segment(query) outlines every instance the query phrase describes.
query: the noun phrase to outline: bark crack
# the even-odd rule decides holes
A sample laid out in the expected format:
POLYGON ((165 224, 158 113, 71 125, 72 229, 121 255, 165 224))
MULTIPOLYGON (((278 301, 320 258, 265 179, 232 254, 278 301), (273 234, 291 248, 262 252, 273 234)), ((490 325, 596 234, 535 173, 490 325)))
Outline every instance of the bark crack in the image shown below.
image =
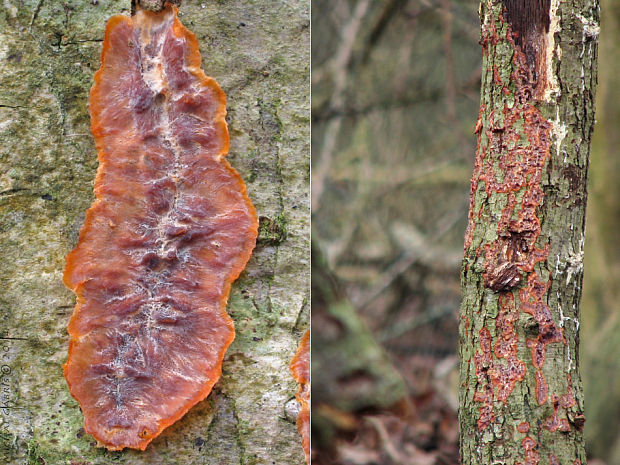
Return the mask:
POLYGON ((39 14, 42 6, 45 0, 39 0, 39 1, 36 6, 31 19, 29 26, 29 31, 32 31, 33 25, 39 14))

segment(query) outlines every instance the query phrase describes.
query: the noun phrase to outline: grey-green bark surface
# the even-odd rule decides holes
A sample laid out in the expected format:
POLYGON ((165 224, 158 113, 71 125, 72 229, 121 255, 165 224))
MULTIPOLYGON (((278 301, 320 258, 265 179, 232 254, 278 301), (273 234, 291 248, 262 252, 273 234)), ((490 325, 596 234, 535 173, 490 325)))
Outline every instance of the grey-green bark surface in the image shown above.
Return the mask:
POLYGON ((480 120, 476 128, 479 138, 462 275, 463 297, 460 320, 460 354, 461 358, 460 403, 461 459, 463 464, 519 463, 532 464, 569 464, 586 463, 583 442, 583 397, 578 359, 579 303, 581 295, 587 170, 594 112, 598 26, 598 2, 594 0, 551 1, 547 2, 481 2, 483 65, 480 120), (503 3, 548 5, 541 24, 523 28, 517 41, 508 32, 518 28, 517 13, 503 11, 503 3))
POLYGON ((136 451, 111 452, 95 447, 95 441, 82 430, 82 414, 68 391, 61 369, 67 355, 67 323, 74 307, 74 295, 61 284, 65 254, 75 246, 84 215, 94 198, 92 190, 97 160, 89 125, 88 94, 99 60, 105 22, 112 14, 129 14, 131 1, 35 0, 5 0, 0 8, 0 343, 1 364, 0 463, 12 464, 273 464, 302 464, 304 455, 294 421, 294 394, 297 388, 287 366, 308 323, 309 263, 309 4, 306 0, 276 1, 183 1, 179 19, 199 37, 205 72, 216 79, 227 94, 231 147, 228 159, 240 173, 262 220, 259 242, 245 272, 233 286, 227 309, 235 321, 237 335, 224 360, 223 375, 211 395, 154 440, 144 453, 136 451))

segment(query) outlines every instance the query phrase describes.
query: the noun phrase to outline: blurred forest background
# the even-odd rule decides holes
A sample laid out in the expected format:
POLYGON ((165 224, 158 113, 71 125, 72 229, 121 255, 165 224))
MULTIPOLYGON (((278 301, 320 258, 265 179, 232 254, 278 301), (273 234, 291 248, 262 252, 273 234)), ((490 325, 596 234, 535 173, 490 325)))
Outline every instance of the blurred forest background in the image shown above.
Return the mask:
MULTIPOLYGON (((312 57, 313 361, 313 445, 316 464, 456 464, 458 455, 457 410, 457 315, 460 302, 460 267, 476 141, 473 132, 478 113, 481 62, 480 58, 478 0, 312 0, 312 57)), ((620 299, 620 158, 620 1, 601 0, 601 23, 597 117, 590 164, 584 286, 581 310, 581 367, 586 393, 586 437, 590 463, 620 464, 620 325, 618 308, 620 299)))

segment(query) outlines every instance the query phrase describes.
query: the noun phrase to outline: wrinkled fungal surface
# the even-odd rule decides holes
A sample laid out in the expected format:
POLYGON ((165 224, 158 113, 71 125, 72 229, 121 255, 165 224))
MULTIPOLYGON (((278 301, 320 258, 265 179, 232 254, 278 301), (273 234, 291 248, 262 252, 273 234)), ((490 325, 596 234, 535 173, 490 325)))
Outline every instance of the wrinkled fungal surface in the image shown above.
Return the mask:
POLYGON ((87 212, 77 247, 67 256, 64 281, 77 295, 77 304, 68 328, 71 339, 64 372, 72 395, 77 399, 85 417, 85 430, 111 451, 127 447, 145 450, 149 442, 206 396, 220 376, 223 357, 234 336, 233 322, 224 310, 231 285, 243 269, 255 244, 258 219, 239 174, 225 161, 229 143, 225 114, 225 95, 216 82, 203 73, 196 37, 178 21, 176 7, 169 5, 161 12, 154 13, 139 9, 133 17, 113 16, 107 24, 100 67, 90 97, 91 126, 98 152, 99 166, 95 183, 96 200, 87 212))
POLYGON ((301 409, 297 421, 297 426, 302 438, 302 442, 307 464, 310 465, 311 461, 310 452, 310 397, 311 393, 310 354, 310 331, 308 330, 303 336, 296 354, 291 363, 290 367, 294 378, 300 385, 299 392, 295 395, 301 405, 301 409))

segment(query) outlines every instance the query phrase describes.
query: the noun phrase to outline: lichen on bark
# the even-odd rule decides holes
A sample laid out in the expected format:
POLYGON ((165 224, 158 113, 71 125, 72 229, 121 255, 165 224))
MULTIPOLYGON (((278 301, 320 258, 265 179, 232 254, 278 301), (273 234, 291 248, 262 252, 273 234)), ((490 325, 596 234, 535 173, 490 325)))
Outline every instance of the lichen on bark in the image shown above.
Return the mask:
POLYGON ((512 463, 586 463, 583 442, 583 398, 578 367, 578 335, 587 170, 593 119, 594 86, 596 78, 596 29, 598 22, 598 2, 589 0, 504 2, 481 1, 483 64, 480 120, 476 126, 478 145, 471 190, 471 199, 462 275, 463 296, 460 331, 461 379, 460 399, 461 459, 463 464, 512 463))
POLYGON ((198 36, 205 72, 216 79, 226 93, 231 146, 228 159, 246 182, 251 198, 261 216, 285 219, 288 234, 280 240, 259 245, 241 278, 233 285, 227 310, 235 321, 237 336, 225 359, 222 376, 213 393, 141 453, 136 451, 110 452, 94 447, 94 440, 82 430, 83 418, 68 390, 60 368, 67 357, 67 325, 75 299, 61 284, 65 254, 75 246, 85 211, 93 201, 92 186, 97 164, 88 115, 88 94, 99 60, 105 21, 114 14, 131 12, 131 1, 33 0, 6 0, 0 12, 0 248, 4 260, 0 266, 0 348, 3 386, 0 416, 0 463, 9 465, 29 463, 68 464, 148 463, 243 464, 267 463, 302 464, 305 459, 293 418, 286 418, 284 407, 298 389, 287 368, 308 321, 309 263, 309 2, 302 0, 282 3, 233 0, 222 2, 183 0, 179 19, 198 36))

